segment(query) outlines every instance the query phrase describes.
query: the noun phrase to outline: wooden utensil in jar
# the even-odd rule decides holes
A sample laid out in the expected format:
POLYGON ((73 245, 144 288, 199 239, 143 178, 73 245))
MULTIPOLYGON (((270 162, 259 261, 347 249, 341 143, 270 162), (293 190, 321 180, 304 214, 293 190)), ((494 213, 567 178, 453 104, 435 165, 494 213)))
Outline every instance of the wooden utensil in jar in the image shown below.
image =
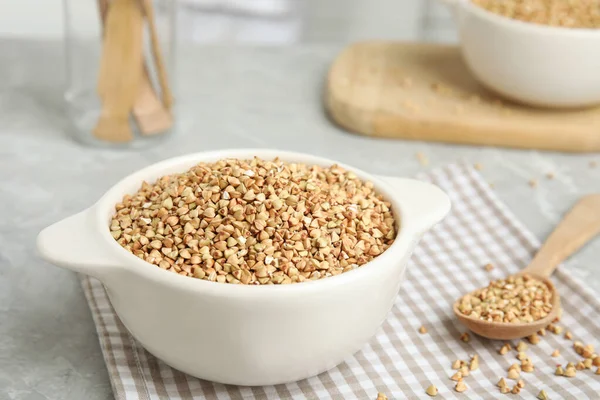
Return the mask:
POLYGON ((151 83, 147 66, 143 66, 142 79, 140 83, 138 94, 133 107, 133 115, 139 129, 142 134, 147 135, 159 134, 164 132, 171 128, 173 121, 172 114, 159 99, 155 90, 151 83))
POLYGON ((93 135, 102 140, 112 142, 126 142, 133 140, 133 134, 129 121, 129 116, 138 91, 141 76, 143 29, 143 16, 136 0, 113 0, 107 12, 98 86, 97 90, 102 102, 102 110, 93 135))
POLYGON ((159 41, 156 24, 154 8, 152 0, 139 0, 147 20, 149 26, 150 40, 152 49, 152 53, 157 70, 158 79, 160 83, 163 104, 169 111, 172 108, 173 98, 171 90, 169 85, 167 72, 159 41))
MULTIPOLYGON (((144 60, 142 67, 140 82, 137 96, 134 102, 132 113, 136 123, 141 133, 145 135, 159 134, 164 132, 171 128, 173 121, 171 113, 161 102, 153 85, 148 68, 144 60)), ((109 0, 98 0, 98 6, 103 28, 105 27, 107 13, 109 6, 109 0)), ((148 17, 147 7, 141 0, 139 5, 144 16, 148 17)), ((155 24, 150 24, 156 30, 155 24)))
POLYGON ((173 121, 171 112, 172 100, 172 96, 168 84, 167 73, 164 67, 157 34, 152 0, 139 0, 139 4, 146 19, 150 33, 152 52, 158 72, 158 79, 160 83, 163 101, 161 102, 154 87, 150 78, 150 72, 147 64, 143 65, 142 78, 138 95, 134 105, 133 112, 134 117, 141 132, 146 135, 162 133, 171 128, 173 121), (159 54, 160 60, 160 64, 158 63, 156 54, 159 54))

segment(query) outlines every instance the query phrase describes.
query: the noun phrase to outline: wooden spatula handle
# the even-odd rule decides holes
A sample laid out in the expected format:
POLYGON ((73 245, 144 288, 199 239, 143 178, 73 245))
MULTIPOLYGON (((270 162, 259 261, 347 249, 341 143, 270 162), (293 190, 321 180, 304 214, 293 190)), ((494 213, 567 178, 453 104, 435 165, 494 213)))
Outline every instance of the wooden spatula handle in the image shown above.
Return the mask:
MULTIPOLYGON (((144 59, 137 97, 135 99, 132 112, 136 123, 141 133, 145 135, 151 135, 163 133, 171 128, 173 122, 171 114, 160 101, 151 80, 150 75, 146 61, 144 59)), ((102 30, 104 32, 107 14, 110 5, 108 0, 97 0, 102 30)), ((145 11, 145 5, 140 3, 140 8, 145 11)))
POLYGON ((128 120, 139 86, 143 61, 142 55, 143 37, 143 16, 136 0, 112 0, 106 16, 104 37, 97 88, 98 94, 102 102, 102 110, 97 124, 93 132, 98 139, 111 142, 125 142, 133 140, 133 133, 128 120))
POLYGON ((584 197, 576 203, 574 207, 568 212, 559 224, 547 239, 538 252, 529 266, 523 271, 539 277, 549 277, 558 265, 600 232, 600 194, 592 194, 584 197))
POLYGON ((153 0, 140 0, 140 4, 148 22, 152 53, 157 70, 158 79, 160 86, 163 103, 166 109, 169 110, 172 108, 173 100, 173 96, 169 84, 167 69, 164 60, 158 36, 158 29, 156 24, 153 0))
POLYGON ((109 4, 109 0, 98 0, 98 10, 101 22, 101 26, 102 32, 104 29, 104 25, 106 21, 106 17, 108 12, 109 4))

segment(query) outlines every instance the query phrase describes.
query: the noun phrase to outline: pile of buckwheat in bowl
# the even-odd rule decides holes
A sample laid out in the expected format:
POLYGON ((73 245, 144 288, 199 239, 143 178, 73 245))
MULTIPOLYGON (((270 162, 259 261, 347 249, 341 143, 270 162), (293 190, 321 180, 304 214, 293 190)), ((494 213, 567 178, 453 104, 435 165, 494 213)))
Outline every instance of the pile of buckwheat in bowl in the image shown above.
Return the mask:
POLYGON ((327 167, 284 162, 278 159, 270 161, 255 158, 250 160, 227 159, 211 163, 201 163, 182 173, 163 176, 152 184, 144 182, 135 194, 126 196, 115 206, 116 212, 110 223, 110 230, 113 237, 123 248, 151 264, 178 274, 215 282, 253 285, 287 284, 320 279, 352 270, 369 262, 389 248, 396 236, 395 219, 390 205, 374 188, 372 183, 363 181, 352 172, 335 165, 327 167))
POLYGON ((531 23, 568 28, 600 29, 600 0, 484 0, 472 0, 473 3, 489 11, 509 18, 531 23))

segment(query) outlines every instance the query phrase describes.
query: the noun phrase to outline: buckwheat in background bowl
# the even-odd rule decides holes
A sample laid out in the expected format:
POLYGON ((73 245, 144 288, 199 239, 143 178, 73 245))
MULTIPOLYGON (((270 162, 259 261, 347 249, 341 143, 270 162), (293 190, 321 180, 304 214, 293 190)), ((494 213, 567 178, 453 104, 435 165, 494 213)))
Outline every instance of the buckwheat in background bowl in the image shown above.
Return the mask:
POLYGON ((512 19, 489 11, 475 4, 470 0, 442 0, 450 5, 454 13, 459 32, 461 50, 466 63, 478 81, 493 91, 511 100, 539 107, 570 108, 590 106, 600 104, 600 29, 558 27, 512 19))

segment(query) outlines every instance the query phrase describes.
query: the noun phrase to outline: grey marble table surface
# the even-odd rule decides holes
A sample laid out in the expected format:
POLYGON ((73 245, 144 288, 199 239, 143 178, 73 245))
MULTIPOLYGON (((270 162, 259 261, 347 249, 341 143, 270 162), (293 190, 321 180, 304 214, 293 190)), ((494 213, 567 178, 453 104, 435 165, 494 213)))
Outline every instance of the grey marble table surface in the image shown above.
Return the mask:
MULTIPOLYGON (((88 206, 121 177, 150 163, 183 153, 230 147, 263 147, 301 151, 331 157, 374 173, 405 176, 460 160, 483 165, 482 173, 493 186, 500 197, 539 238, 545 237, 564 212, 581 196, 590 192, 600 192, 600 168, 590 168, 590 160, 600 161, 600 155, 573 155, 370 139, 347 133, 332 125, 324 115, 321 103, 323 80, 329 63, 341 46, 302 45, 285 48, 249 48, 201 47, 188 52, 177 68, 178 128, 175 136, 161 146, 141 151, 112 151, 81 147, 66 134, 61 100, 63 67, 61 49, 57 44, 12 41, 0 41, 0 399, 28 400, 49 399, 110 399, 112 394, 92 320, 76 275, 43 262, 35 254, 35 236, 42 227, 88 206), (428 167, 422 166, 414 155, 423 152, 431 160, 428 167), (529 179, 538 179, 539 185, 535 189, 528 185, 529 179), (544 177, 550 171, 556 178, 550 181, 544 177)), ((600 291, 599 239, 574 256, 564 267, 600 291)))

